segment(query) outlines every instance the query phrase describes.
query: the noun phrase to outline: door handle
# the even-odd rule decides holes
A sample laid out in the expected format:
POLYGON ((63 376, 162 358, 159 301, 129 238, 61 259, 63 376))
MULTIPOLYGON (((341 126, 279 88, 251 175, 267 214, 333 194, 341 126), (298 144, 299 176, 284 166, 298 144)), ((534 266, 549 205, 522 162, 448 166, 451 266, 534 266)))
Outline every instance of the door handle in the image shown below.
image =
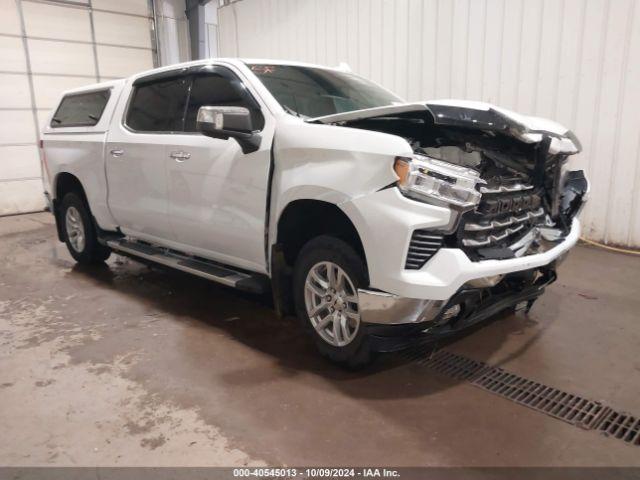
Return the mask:
POLYGON ((120 157, 124 155, 124 150, 120 149, 114 149, 110 151, 110 154, 114 157, 120 157))
POLYGON ((187 152, 181 151, 173 151, 175 152, 171 152, 170 157, 174 159, 179 162, 182 162, 189 159, 191 156, 191 154, 187 152))

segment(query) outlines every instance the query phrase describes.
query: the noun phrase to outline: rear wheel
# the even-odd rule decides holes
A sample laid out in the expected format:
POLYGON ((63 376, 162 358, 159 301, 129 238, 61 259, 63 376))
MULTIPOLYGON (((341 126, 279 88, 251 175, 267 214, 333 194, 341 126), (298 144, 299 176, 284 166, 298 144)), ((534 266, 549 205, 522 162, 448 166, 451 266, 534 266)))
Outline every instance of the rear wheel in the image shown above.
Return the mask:
POLYGON ((368 336, 364 332, 359 309, 358 288, 366 287, 368 283, 364 262, 351 246, 339 239, 328 236, 320 236, 307 243, 299 255, 294 268, 294 292, 297 315, 314 338, 317 346, 321 353, 332 361, 353 368, 361 367, 371 362, 373 357, 368 336))
POLYGON ((62 200, 59 221, 61 221, 64 234, 64 239, 68 249, 73 258, 79 263, 84 264, 93 264, 102 262, 110 256, 110 249, 97 241, 96 230, 88 208, 82 198, 74 192, 70 192, 65 195, 62 200))

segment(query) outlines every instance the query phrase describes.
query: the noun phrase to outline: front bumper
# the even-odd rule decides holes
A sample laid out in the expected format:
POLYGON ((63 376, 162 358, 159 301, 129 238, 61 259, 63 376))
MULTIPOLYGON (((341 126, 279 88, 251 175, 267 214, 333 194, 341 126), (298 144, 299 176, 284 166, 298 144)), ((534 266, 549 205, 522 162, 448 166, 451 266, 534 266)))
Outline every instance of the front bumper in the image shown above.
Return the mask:
POLYGON ((453 297, 470 281, 505 274, 543 268, 563 258, 579 239, 580 231, 579 221, 574 218, 571 229, 567 236, 552 248, 542 253, 516 258, 501 260, 472 261, 459 249, 440 249, 421 270, 406 270, 402 272, 403 284, 401 288, 402 294, 366 289, 359 289, 359 305, 361 318, 364 323, 389 325, 410 324, 419 324, 432 321, 443 311, 453 297))
POLYGON ((523 304, 529 309, 533 303, 556 278, 556 274, 554 268, 550 266, 539 270, 540 276, 530 284, 518 289, 489 293, 482 289, 471 289, 463 288, 450 299, 432 321, 428 322, 400 324, 396 325, 369 323, 362 324, 370 340, 372 349, 381 352, 390 352, 399 350, 415 344, 437 341, 465 331, 479 324, 505 310, 523 304), (442 314, 455 305, 460 305, 459 314, 447 320, 442 314))

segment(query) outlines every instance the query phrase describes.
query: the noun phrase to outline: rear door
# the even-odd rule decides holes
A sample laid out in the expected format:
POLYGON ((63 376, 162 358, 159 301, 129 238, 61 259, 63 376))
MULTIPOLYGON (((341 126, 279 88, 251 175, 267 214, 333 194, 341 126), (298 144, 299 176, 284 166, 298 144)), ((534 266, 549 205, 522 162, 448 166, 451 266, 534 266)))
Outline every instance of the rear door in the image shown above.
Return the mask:
POLYGON ((166 147, 175 133, 183 131, 183 119, 188 89, 188 78, 178 73, 166 72, 161 75, 138 79, 134 83, 126 109, 114 123, 108 135, 105 156, 106 169, 109 191, 109 208, 124 233, 148 240, 163 243, 170 240, 172 236, 171 226, 168 217, 168 200, 166 160, 166 147))

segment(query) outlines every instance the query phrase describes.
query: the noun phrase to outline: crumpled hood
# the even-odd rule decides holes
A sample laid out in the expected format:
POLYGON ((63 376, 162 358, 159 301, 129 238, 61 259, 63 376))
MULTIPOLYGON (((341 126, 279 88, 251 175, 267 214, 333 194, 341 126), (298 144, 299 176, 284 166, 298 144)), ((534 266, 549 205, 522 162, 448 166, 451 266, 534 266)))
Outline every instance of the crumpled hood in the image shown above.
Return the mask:
POLYGON ((486 103, 462 100, 434 100, 425 102, 406 103, 360 110, 307 119, 306 121, 313 123, 334 124, 341 123, 347 125, 351 122, 379 117, 385 117, 413 112, 419 112, 428 111, 432 116, 436 125, 470 128, 487 131, 496 131, 515 138, 527 144, 541 142, 546 135, 551 138, 549 153, 570 155, 580 152, 582 147, 578 139, 570 130, 555 122, 542 118, 527 116, 486 103))

